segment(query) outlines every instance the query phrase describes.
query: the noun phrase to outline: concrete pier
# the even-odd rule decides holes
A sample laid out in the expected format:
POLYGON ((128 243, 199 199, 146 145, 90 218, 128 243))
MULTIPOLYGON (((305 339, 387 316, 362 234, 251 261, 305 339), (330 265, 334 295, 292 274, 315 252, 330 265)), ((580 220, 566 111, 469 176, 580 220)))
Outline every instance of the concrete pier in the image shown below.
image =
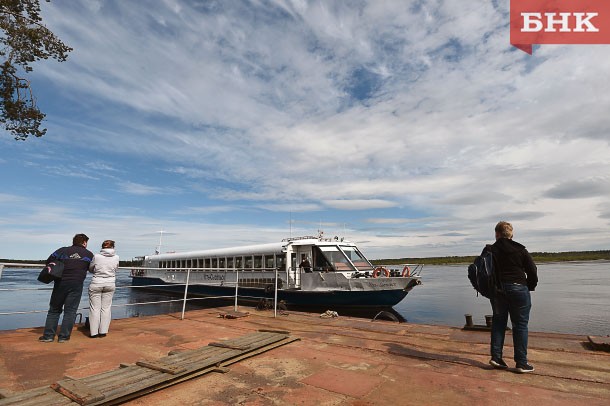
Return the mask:
MULTIPOLYGON (((170 351, 200 348, 211 342, 235 338, 262 329, 285 330, 300 340, 233 364, 226 373, 210 373, 130 401, 129 405, 232 405, 236 404, 273 405, 480 405, 491 404, 514 405, 610 405, 610 353, 590 350, 586 336, 530 332, 529 355, 536 372, 528 374, 494 370, 488 364, 489 332, 463 330, 458 328, 360 319, 347 317, 322 318, 317 314, 291 312, 273 319, 273 312, 241 307, 241 312, 249 312, 248 316, 234 319, 222 317, 230 312, 230 307, 190 311, 182 321, 177 314, 114 320, 107 337, 92 339, 80 328, 75 328, 69 343, 38 343, 43 328, 32 328, 0 332, 0 394, 5 396, 26 390, 50 385, 66 377, 81 378, 115 369, 120 365, 166 356, 170 351)), ((508 331, 504 358, 513 368, 511 338, 508 331)))

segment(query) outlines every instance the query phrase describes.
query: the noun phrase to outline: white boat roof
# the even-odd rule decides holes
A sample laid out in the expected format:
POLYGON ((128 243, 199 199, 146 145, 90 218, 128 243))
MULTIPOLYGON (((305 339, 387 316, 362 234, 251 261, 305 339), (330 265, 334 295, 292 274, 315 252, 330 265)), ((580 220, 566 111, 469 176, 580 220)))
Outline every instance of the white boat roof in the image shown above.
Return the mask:
POLYGON ((329 245, 338 245, 355 247, 355 244, 348 241, 343 241, 336 239, 321 239, 313 237, 299 237, 295 238, 290 238, 280 242, 254 245, 241 246, 225 248, 182 252, 159 254, 147 256, 144 259, 151 260, 161 260, 184 259, 188 259, 206 257, 217 257, 241 255, 259 255, 274 252, 278 253, 284 251, 286 246, 291 245, 316 245, 320 246, 329 245))

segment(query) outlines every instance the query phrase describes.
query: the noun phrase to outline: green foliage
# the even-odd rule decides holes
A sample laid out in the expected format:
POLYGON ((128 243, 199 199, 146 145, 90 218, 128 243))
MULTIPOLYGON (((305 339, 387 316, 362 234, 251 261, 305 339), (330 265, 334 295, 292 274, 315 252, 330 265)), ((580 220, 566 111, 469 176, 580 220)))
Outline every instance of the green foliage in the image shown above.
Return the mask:
POLYGON ((42 24, 39 0, 0 0, 0 56, 1 60, 0 79, 0 121, 8 132, 15 136, 15 140, 24 140, 31 135, 40 137, 46 133, 46 129, 41 128, 41 123, 45 116, 38 108, 29 81, 23 77, 34 69, 30 65, 37 60, 52 58, 60 62, 66 61, 69 52, 73 49, 66 45, 42 24))

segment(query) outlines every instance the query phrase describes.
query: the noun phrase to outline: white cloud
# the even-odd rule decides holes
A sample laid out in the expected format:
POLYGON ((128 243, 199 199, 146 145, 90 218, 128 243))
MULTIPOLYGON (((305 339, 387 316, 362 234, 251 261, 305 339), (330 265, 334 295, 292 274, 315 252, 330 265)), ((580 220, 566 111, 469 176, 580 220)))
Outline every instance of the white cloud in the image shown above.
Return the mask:
POLYGON ((177 192, 175 188, 170 189, 162 187, 146 185, 128 181, 124 181, 126 182, 121 182, 117 185, 121 191, 129 194, 140 195, 152 195, 171 194, 177 192))
MULTIPOLYGON (((26 150, 24 164, 32 172, 44 158, 66 157, 45 167, 40 177, 88 179, 97 191, 82 194, 107 197, 115 203, 124 193, 133 199, 116 208, 130 215, 145 207, 151 216, 192 216, 205 225, 209 215, 227 222, 214 227, 235 231, 230 222, 244 224, 265 221, 281 228, 289 211, 303 221, 349 217, 347 232, 380 253, 404 252, 404 246, 423 255, 472 253, 489 240, 494 223, 501 218, 514 222, 517 230, 539 250, 599 248, 608 237, 608 199, 610 96, 605 90, 610 58, 599 52, 599 46, 540 46, 531 57, 508 45, 508 5, 491 2, 367 2, 351 5, 323 1, 215 3, 106 1, 69 5, 59 2, 42 5, 47 24, 74 49, 67 63, 50 63, 34 72, 53 89, 56 112, 48 116, 50 132, 41 142, 44 148, 26 150), (150 196, 164 196, 153 210, 150 196), (379 214, 361 216, 360 210, 378 210, 379 214), (549 240, 549 230, 560 230, 549 240)), ((187 236, 191 228, 175 223, 187 236)), ((7 184, 7 195, 18 194, 7 184)), ((4 167, 14 163, 3 157, 4 167)), ((261 234, 266 227, 253 225, 261 234)))

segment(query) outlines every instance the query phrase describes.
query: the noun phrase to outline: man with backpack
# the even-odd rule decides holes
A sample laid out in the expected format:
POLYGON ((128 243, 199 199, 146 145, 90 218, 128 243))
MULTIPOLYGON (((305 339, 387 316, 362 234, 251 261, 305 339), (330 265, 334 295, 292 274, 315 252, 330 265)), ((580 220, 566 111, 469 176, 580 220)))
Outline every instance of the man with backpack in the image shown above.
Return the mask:
POLYGON ((78 307, 80 303, 84 281, 94 254, 86 248, 89 238, 84 234, 76 234, 73 238, 73 245, 60 248, 50 255, 46 262, 57 261, 63 261, 64 267, 62 278, 55 281, 51 296, 43 336, 39 337, 40 342, 50 343, 54 341, 58 326, 58 322, 62 312, 64 313, 58 337, 58 343, 65 343, 69 341, 76 318, 78 307))
POLYGON ((534 371, 534 367, 528 363, 527 356, 528 334, 528 326, 531 303, 530 291, 534 291, 538 283, 537 268, 531 256, 524 246, 512 240, 513 236, 513 228, 511 224, 501 220, 495 227, 496 243, 485 248, 492 251, 495 273, 497 280, 497 288, 491 298, 493 314, 491 336, 491 359, 489 363, 496 369, 508 369, 507 365, 502 358, 504 340, 509 314, 511 320, 514 351, 514 357, 517 372, 526 373, 534 371))

